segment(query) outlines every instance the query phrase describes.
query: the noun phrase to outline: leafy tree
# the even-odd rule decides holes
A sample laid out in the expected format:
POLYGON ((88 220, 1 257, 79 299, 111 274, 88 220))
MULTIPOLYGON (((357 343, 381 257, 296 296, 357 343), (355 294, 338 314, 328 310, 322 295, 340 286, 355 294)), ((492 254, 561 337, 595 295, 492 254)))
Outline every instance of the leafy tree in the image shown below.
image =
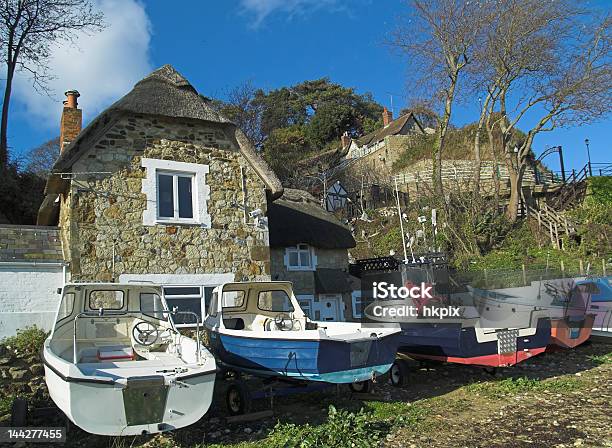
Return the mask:
POLYGON ((53 45, 62 41, 73 41, 76 31, 97 31, 103 28, 102 14, 96 10, 90 0, 6 0, 0 7, 0 49, 2 60, 6 66, 5 87, 0 125, 0 170, 7 166, 8 160, 8 145, 7 140, 9 107, 14 76, 16 70, 26 71, 31 75, 34 88, 49 93, 46 82, 49 78, 47 62, 51 54, 53 45))
POLYGON ((42 201, 46 180, 33 173, 25 170, 21 170, 18 162, 10 162, 0 177, 0 200, 3 204, 0 213, 0 222, 5 222, 13 224, 35 224, 39 207, 42 201))
POLYGON ((289 179, 293 173, 293 168, 295 164, 309 152, 310 145, 306 136, 304 127, 299 125, 281 128, 273 130, 266 142, 264 152, 264 158, 282 181, 289 179))

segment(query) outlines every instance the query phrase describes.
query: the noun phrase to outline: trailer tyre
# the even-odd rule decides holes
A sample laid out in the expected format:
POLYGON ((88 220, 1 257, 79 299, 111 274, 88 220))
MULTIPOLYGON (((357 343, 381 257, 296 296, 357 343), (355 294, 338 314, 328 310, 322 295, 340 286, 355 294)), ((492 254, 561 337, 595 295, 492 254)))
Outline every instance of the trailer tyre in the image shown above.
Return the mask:
POLYGON ((241 382, 236 382, 230 385, 226 394, 226 402, 229 414, 232 415, 241 415, 249 412, 251 405, 251 397, 248 388, 241 382))
POLYGON ((354 383, 350 383, 349 386, 350 390, 354 393, 369 393, 372 387, 372 381, 370 380, 365 380, 367 381, 363 381, 354 383))
POLYGON ((409 370, 408 366, 406 362, 398 359, 392 364, 389 375, 392 386, 397 387, 402 387, 408 384, 408 380, 409 370))
POLYGON ((13 400, 11 410, 11 427, 22 427, 26 426, 27 422, 28 410, 28 403, 26 399, 21 397, 18 397, 13 400))

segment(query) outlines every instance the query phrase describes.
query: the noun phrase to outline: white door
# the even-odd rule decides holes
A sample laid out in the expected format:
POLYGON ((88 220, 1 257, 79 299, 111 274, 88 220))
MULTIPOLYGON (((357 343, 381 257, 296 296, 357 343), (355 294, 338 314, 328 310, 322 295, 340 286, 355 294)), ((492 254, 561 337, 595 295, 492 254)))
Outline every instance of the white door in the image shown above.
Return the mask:
POLYGON ((320 321, 337 321, 341 320, 341 316, 342 296, 339 294, 329 294, 325 295, 319 295, 320 317, 320 321))

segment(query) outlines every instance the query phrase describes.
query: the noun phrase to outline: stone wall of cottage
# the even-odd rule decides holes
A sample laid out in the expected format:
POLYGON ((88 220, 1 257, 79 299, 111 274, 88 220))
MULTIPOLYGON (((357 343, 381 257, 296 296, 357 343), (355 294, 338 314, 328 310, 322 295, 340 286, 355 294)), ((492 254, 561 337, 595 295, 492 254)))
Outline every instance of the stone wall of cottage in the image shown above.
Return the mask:
POLYGON ((115 124, 74 164, 70 190, 62 199, 60 224, 65 251, 75 281, 108 281, 122 274, 171 274, 234 273, 236 280, 270 279, 270 254, 267 230, 256 229, 250 217, 244 218, 241 166, 245 177, 247 210, 266 209, 265 185, 219 124, 137 115, 124 117, 115 124), (140 162, 143 157, 209 165, 206 184, 210 186, 210 198, 207 202, 212 228, 205 228, 195 225, 143 225, 143 212, 147 206, 146 197, 142 190, 142 181, 147 175, 140 162))
MULTIPOLYGON (((285 248, 280 248, 274 247, 270 249, 271 255, 271 272, 272 280, 281 280, 293 282, 295 294, 314 294, 315 284, 314 271, 292 271, 288 270, 284 262, 285 248)), ((347 270, 349 265, 348 256, 348 251, 345 249, 324 249, 314 248, 314 252, 317 258, 317 269, 324 268, 347 270)))

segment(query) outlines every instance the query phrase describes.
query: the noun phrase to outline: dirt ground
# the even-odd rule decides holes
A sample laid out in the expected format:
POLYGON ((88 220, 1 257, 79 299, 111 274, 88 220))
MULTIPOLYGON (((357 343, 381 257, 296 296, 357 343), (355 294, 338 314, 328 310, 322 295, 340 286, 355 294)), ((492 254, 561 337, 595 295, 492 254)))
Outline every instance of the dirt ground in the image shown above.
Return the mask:
MULTIPOLYGON (((589 342, 573 350, 548 352, 512 368, 500 369, 493 375, 479 368, 452 364, 421 364, 411 361, 409 383, 404 389, 378 383, 368 400, 354 397, 345 386, 338 390, 333 386, 322 391, 274 398, 274 416, 265 419, 244 423, 228 423, 224 397, 225 382, 217 381, 215 400, 208 414, 198 423, 173 433, 146 437, 112 438, 89 435, 70 424, 66 447, 149 447, 242 446, 270 446, 269 432, 277 422, 318 425, 326 421, 328 408, 331 403, 337 408, 356 411, 363 407, 379 406, 382 412, 407 412, 405 424, 393 424, 380 444, 390 447, 599 447, 612 447, 612 342, 589 342), (424 417, 412 418, 411 408, 423 411, 424 417)), ((32 426, 65 426, 63 415, 56 413, 32 419, 32 426)), ((269 409, 269 400, 261 399, 254 402, 254 411, 269 409)))

